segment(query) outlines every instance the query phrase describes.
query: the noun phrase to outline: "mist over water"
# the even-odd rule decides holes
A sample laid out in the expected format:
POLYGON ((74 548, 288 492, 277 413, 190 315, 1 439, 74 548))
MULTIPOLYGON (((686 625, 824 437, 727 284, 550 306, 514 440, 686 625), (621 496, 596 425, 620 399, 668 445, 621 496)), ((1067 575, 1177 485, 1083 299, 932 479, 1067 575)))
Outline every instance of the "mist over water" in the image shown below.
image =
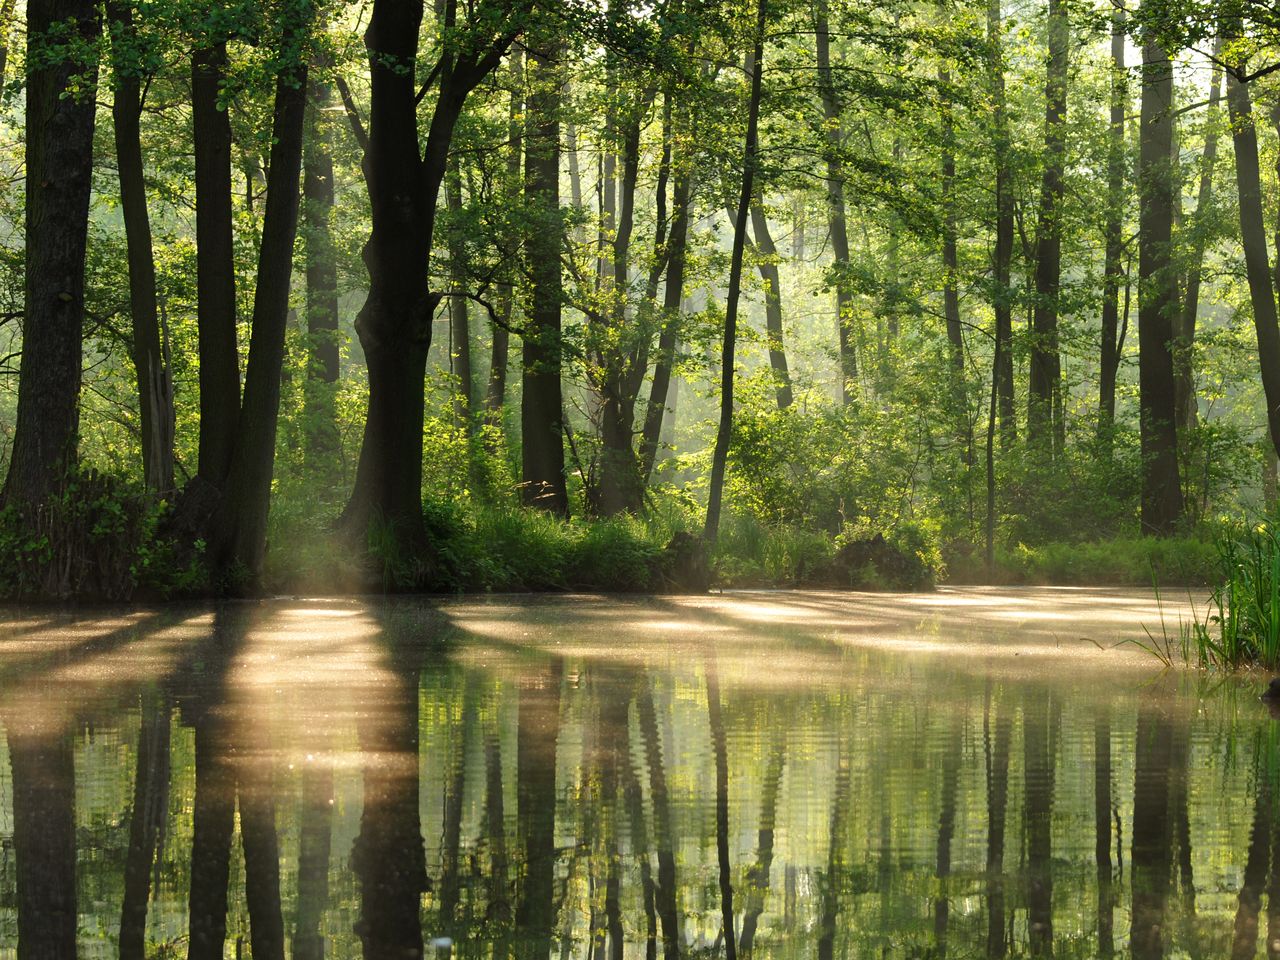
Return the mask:
POLYGON ((1162 666, 1124 638, 1174 635, 1189 605, 1132 593, 1076 590, 947 590, 931 595, 758 593, 693 598, 497 597, 486 600, 290 601, 84 614, 14 613, 0 632, 0 948, 23 941, 64 956, 319 957, 614 957, 728 955, 789 957, 1258 956, 1280 929, 1280 828, 1277 724, 1257 698, 1261 677, 1212 677, 1162 666))

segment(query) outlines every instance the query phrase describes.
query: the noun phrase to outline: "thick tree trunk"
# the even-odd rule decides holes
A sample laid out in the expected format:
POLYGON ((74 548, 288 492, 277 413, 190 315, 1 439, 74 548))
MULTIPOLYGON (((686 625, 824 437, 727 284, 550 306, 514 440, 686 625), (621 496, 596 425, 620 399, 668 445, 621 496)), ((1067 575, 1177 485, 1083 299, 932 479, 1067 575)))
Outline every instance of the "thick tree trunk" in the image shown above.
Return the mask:
POLYGON ((828 212, 837 305, 837 317, 842 401, 847 404, 855 398, 858 373, 856 352, 852 334, 853 309, 847 274, 849 267, 849 253, 844 192, 845 180, 840 154, 842 148, 841 107, 831 72, 829 17, 827 0, 816 0, 814 7, 817 67, 825 126, 825 151, 828 212))
POLYGON ((758 0, 753 50, 749 62, 750 87, 741 190, 738 202, 732 248, 721 360, 720 408, 717 435, 713 452, 704 538, 713 543, 717 536, 722 505, 723 486, 733 419, 735 359, 737 331, 737 317, 740 297, 742 268, 746 237, 746 223, 754 190, 754 180, 758 149, 758 124, 762 84, 764 32, 767 12, 766 0, 758 0))
POLYGON ((1044 145, 1045 158, 1040 195, 1040 204, 1036 234, 1035 307, 1033 312, 1029 398, 1028 438, 1031 443, 1050 450, 1060 446, 1063 433, 1060 360, 1058 342, 1058 300, 1060 291, 1063 179, 1065 147, 1070 34, 1066 0, 1049 0, 1048 25, 1048 56, 1046 72, 1046 111, 1044 145))
POLYGON ((333 826, 334 793, 332 769, 322 759, 305 765, 301 778, 301 802, 296 902, 292 946, 294 960, 323 960, 325 939, 322 930, 322 922, 329 895, 329 873, 333 826))
MULTIPOLYGON (((1218 146, 1218 119, 1223 70, 1216 63, 1212 70, 1206 117, 1206 128, 1196 206, 1192 227, 1193 242, 1182 307, 1175 319, 1175 349, 1174 353, 1177 427, 1180 437, 1196 426, 1198 405, 1194 376, 1194 347, 1201 281, 1209 227, 1207 223, 1213 202, 1213 178, 1218 146)), ((1221 38, 1214 45, 1215 58, 1221 52, 1221 38)))
MULTIPOLYGON (((288 306, 299 209, 299 181, 307 90, 307 63, 301 60, 283 67, 276 85, 269 172, 254 304, 252 330, 243 399, 235 429, 235 440, 230 468, 208 538, 210 563, 219 572, 244 571, 250 584, 256 583, 265 553, 266 533, 275 451, 288 306)), ((285 25, 286 49, 302 46, 311 24, 312 8, 308 5, 297 10, 295 21, 285 25)))
POLYGON ((68 53, 39 56, 40 48, 67 42, 61 31, 68 22, 75 38, 88 51, 96 50, 99 25, 96 5, 86 0, 32 0, 27 6, 28 40, 26 111, 25 313, 15 432, 2 501, 27 506, 40 505, 59 490, 76 459, 84 309, 84 279, 95 111, 92 87, 97 75, 97 59, 81 63, 68 53), (87 74, 88 91, 71 92, 72 81, 87 74))
POLYGON ((1172 827, 1169 805, 1170 795, 1171 735, 1169 719, 1145 705, 1139 712, 1136 734, 1131 865, 1132 893, 1131 953, 1135 960, 1160 960, 1164 955, 1167 898, 1172 884, 1172 827))
POLYGON ((1107 210, 1104 231, 1105 240, 1099 384, 1099 439, 1109 445, 1115 416, 1116 384, 1119 362, 1119 297, 1123 273, 1123 232, 1125 195, 1125 116, 1128 106, 1128 78, 1125 65, 1126 15, 1123 7, 1117 7, 1112 15, 1110 101, 1110 133, 1108 145, 1107 186, 1107 210))
POLYGON ((760 274, 765 284, 766 331, 771 369, 773 373, 777 405, 780 410, 788 408, 794 400, 784 343, 783 318, 777 250, 769 230, 767 218, 759 197, 751 205, 751 217, 760 274))
POLYGON ((994 284, 993 303, 998 358, 994 372, 1002 443, 1008 447, 1016 439, 1017 427, 1015 409, 1012 338, 1012 308, 1014 292, 1010 282, 1014 240, 1014 200, 1010 180, 1010 137, 1005 88, 1003 44, 1003 19, 1000 0, 989 0, 987 28, 991 60, 989 68, 993 105, 993 142, 995 162, 995 240, 992 263, 994 284))
POLYGON ((1055 755, 1053 747, 1056 709, 1051 700, 1042 694, 1039 702, 1028 700, 1024 707, 1024 815, 1027 838, 1026 902, 1030 952, 1032 956, 1052 956, 1053 942, 1053 906, 1052 824, 1055 774, 1055 755))
POLYGON ((304 391, 304 421, 306 429, 306 460, 317 474, 331 474, 340 449, 335 406, 339 366, 339 308, 336 253, 332 233, 335 187, 330 113, 332 100, 331 86, 325 74, 331 67, 327 58, 314 62, 310 78, 303 160, 302 234, 305 253, 306 307, 308 374, 304 391))
POLYGON ((1172 533, 1183 510, 1177 453, 1174 377, 1171 343, 1173 334, 1172 322, 1179 303, 1172 255, 1173 181, 1171 165, 1173 86, 1172 64, 1167 53, 1152 39, 1143 48, 1143 86, 1140 127, 1139 304, 1139 382, 1141 418, 1142 484, 1141 513, 1144 528, 1160 535, 1172 533))
MULTIPOLYGON (((75 782, 72 734, 21 729, 22 719, 11 717, 6 720, 12 779, 13 853, 16 862, 17 960, 66 960, 77 957, 77 920, 75 782)), ((40 23, 43 31, 48 21, 40 23)))
POLYGON ((562 516, 568 513, 562 434, 561 254, 563 230, 559 206, 559 146, 560 78, 555 66, 560 53, 554 49, 543 52, 527 50, 527 64, 529 77, 525 147, 525 195, 532 212, 525 246, 531 284, 530 309, 523 339, 522 457, 523 502, 562 516))
POLYGON ((237 341, 235 275, 231 183, 231 131, 227 111, 217 106, 227 64, 226 42, 220 41, 192 53, 192 108, 195 169, 197 268, 197 308, 199 351, 200 415, 198 475, 220 489, 229 471, 235 440, 236 420, 232 412, 240 408, 240 377, 237 341))
POLYGON ((556 866, 555 823, 556 797, 556 757, 560 723, 560 691, 562 665, 557 660, 547 669, 521 682, 517 724, 517 834, 524 860, 524 869, 518 891, 515 921, 521 934, 515 954, 519 960, 545 960, 549 954, 553 930, 556 866))
POLYGON ((140 65, 130 47, 137 43, 131 5, 113 2, 106 7, 111 23, 113 64, 113 120, 122 217, 125 226, 132 326, 132 356, 137 382, 144 481, 148 489, 166 496, 174 488, 174 448, 175 415, 171 374, 161 333, 156 288, 156 275, 145 184, 140 125, 142 106, 140 65))
MULTIPOLYGON (((1252 114, 1251 94, 1247 85, 1240 83, 1233 73, 1227 76, 1227 96, 1232 125, 1242 241, 1258 346, 1261 376, 1266 402, 1269 430, 1273 446, 1280 454, 1280 325, 1277 320, 1276 293, 1273 281, 1264 220, 1256 128, 1252 114)), ((1224 28, 1224 41, 1228 43, 1238 35, 1238 21, 1229 25, 1235 29, 1224 28)), ((1243 64, 1236 67, 1243 72, 1243 64)))
POLYGON ((209 711, 195 721, 195 790, 192 811, 191 879, 189 893, 188 960, 222 960, 224 952, 231 839, 234 827, 235 799, 234 773, 229 764, 223 730, 224 722, 209 711))

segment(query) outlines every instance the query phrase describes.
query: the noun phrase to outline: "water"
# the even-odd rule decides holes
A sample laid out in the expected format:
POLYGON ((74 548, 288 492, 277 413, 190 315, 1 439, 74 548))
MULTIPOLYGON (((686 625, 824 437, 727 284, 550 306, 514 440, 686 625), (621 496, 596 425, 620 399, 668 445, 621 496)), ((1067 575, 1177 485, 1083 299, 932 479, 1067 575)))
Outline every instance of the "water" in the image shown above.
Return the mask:
POLYGON ((0 950, 8 956, 19 938, 48 956, 323 958, 416 956, 594 958, 726 955, 726 914, 739 957, 1252 956, 1280 951, 1280 774, 1275 721, 1256 699, 1263 677, 1219 679, 1169 670, 1123 638, 1174 637, 1187 605, 1116 592, 1071 590, 954 591, 925 596, 763 593, 685 599, 511 598, 445 601, 305 601, 75 614, 12 612, 0 640, 0 950))

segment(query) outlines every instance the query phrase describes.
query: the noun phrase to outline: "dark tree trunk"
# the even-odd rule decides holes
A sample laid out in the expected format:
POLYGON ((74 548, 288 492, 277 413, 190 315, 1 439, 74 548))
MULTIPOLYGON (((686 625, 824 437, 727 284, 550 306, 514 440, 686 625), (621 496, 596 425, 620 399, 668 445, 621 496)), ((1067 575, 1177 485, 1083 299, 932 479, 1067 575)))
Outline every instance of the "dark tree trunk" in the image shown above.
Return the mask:
POLYGON ((1256 956, 1258 943, 1258 922, 1263 889, 1268 877, 1273 814, 1269 772, 1261 768, 1254 774, 1255 804, 1249 844, 1234 922, 1232 960, 1251 960, 1256 956))
POLYGON ((829 828, 828 854, 821 895, 821 911, 818 927, 817 957, 821 960, 833 960, 837 917, 840 910, 841 875, 845 869, 845 848, 850 810, 851 778, 851 762, 838 745, 839 754, 836 764, 829 828))
POLYGON ((1024 707, 1024 793, 1027 853, 1026 890, 1030 952, 1032 956, 1051 956, 1053 949, 1053 913, 1052 823, 1055 777, 1054 722, 1056 710, 1054 704, 1043 694, 1039 703, 1028 701, 1024 707))
POLYGON ((334 796, 332 768, 322 760, 305 766, 301 778, 301 802, 297 883, 292 954, 294 960, 323 960, 325 951, 322 921, 328 903, 334 796))
POLYGON ((84 280, 95 111, 93 93, 69 91, 73 78, 86 77, 90 92, 97 76, 97 59, 82 63, 55 45, 69 43, 61 31, 66 23, 83 50, 94 51, 99 31, 97 5, 86 0, 30 0, 27 9, 28 41, 26 109, 25 313, 14 440, 2 500, 34 508, 61 490, 66 474, 76 461, 84 308, 84 280), (54 45, 49 56, 38 55, 45 45, 54 45))
POLYGON ((1094 750, 1095 857, 1098 891, 1098 954, 1104 958, 1112 956, 1114 949, 1114 909, 1111 838, 1112 777, 1110 717, 1104 713, 1095 720, 1094 750))
POLYGON ((16 0, 0 0, 0 87, 3 87, 8 56, 9 43, 16 5, 16 0))
POLYGON ((648 676, 641 681, 637 701, 638 724, 643 738, 654 826, 654 843, 657 855, 658 871, 655 893, 655 905, 661 923, 664 960, 676 960, 680 957, 682 940, 680 933, 676 886, 675 838, 672 827, 670 801, 654 702, 648 676))
POLYGON ((252 957, 258 960, 284 960, 284 930, 281 903, 278 836, 275 821, 275 803, 269 771, 259 771, 266 750, 260 750, 242 774, 238 791, 241 839, 245 871, 245 898, 250 921, 250 944, 252 957))
POLYGON ((226 932, 227 895, 231 843, 235 808, 235 781, 227 755, 222 723, 216 716, 207 713, 195 722, 195 784, 189 901, 189 937, 188 960, 223 960, 226 932))
POLYGON ((318 475, 331 475, 340 449, 334 396, 339 375, 339 307, 336 254, 332 232, 335 189, 331 119, 332 90, 325 73, 332 68, 327 57, 315 61, 310 75, 303 163, 302 235, 305 249, 306 317, 308 357, 308 374, 304 391, 306 439, 305 459, 318 475))
POLYGON ((516 919, 519 960, 545 960, 549 954, 554 923, 555 869, 556 748, 560 727, 560 688, 562 667, 557 660, 550 668, 521 684, 517 724, 517 829, 524 856, 524 872, 518 892, 516 919))
MULTIPOLYGON (((1273 447, 1280 454, 1280 326, 1277 321, 1276 292, 1273 281, 1264 220, 1256 128, 1252 114, 1251 93, 1247 84, 1241 84, 1233 72, 1227 76, 1227 98, 1232 124, 1242 241, 1258 346, 1260 370, 1268 417, 1268 425, 1273 447)), ((1223 39, 1227 43, 1239 36, 1239 21, 1237 17, 1223 24, 1223 39)), ((1245 65, 1239 64, 1236 69, 1242 71, 1245 65)))
POLYGON ((816 0, 814 7, 816 53, 819 85, 825 124, 825 152, 828 213, 837 306, 837 317, 842 401, 847 404, 855 398, 858 373, 856 352, 852 335, 853 309, 848 277, 849 253, 844 192, 845 180, 840 153, 842 149, 841 104, 835 88, 830 61, 830 32, 827 0, 816 0))
POLYGON ((124 886, 119 936, 119 952, 121 960, 145 960, 146 921, 151 890, 151 878, 166 815, 170 774, 170 705, 166 698, 147 698, 143 706, 137 752, 136 768, 129 831, 129 847, 125 865, 124 886))
MULTIPOLYGON (((750 87, 741 189, 736 213, 722 347, 719 421, 712 461, 704 536, 707 541, 714 542, 718 533, 724 480, 733 419, 735 359, 738 309, 741 289, 742 266, 746 239, 746 223, 754 190, 754 180, 758 149, 758 124, 762 82, 764 33, 767 11, 766 0, 758 0, 753 50, 749 63, 750 87)), ((731 953, 727 960, 735 960, 731 953)))
POLYGON ((420 147, 415 70, 423 8, 421 1, 375 0, 365 42, 370 62, 371 92, 368 146, 364 162, 370 195, 372 229, 363 254, 369 274, 369 293, 355 323, 368 369, 369 403, 354 487, 342 518, 342 527, 362 543, 375 519, 394 542, 396 553, 430 560, 421 504, 425 365, 431 338, 431 323, 441 293, 430 291, 428 282, 436 208, 455 126, 471 90, 495 69, 512 38, 509 19, 522 15, 528 4, 522 0, 500 4, 483 0, 468 9, 468 24, 455 23, 456 5, 447 5, 444 29, 461 35, 442 54, 434 74, 435 98, 424 147, 420 147))
POLYGON ((778 408, 782 410, 788 408, 794 400, 784 343, 783 319, 777 249, 769 231, 767 217, 758 196, 751 206, 751 217, 760 274, 765 284, 766 330, 770 362, 775 384, 775 391, 778 408))
POLYGON ((936 875, 939 881, 939 894, 934 902, 934 956, 941 958, 946 957, 949 919, 949 880, 952 864, 952 844, 955 833, 956 811, 958 787, 958 770, 963 749, 961 728, 956 725, 945 743, 942 761, 941 807, 938 822, 936 848, 936 875))
POLYGON ((530 275, 530 310, 523 339, 522 456, 522 501, 561 516, 568 513, 562 434, 561 254, 563 229, 559 204, 559 147, 560 77, 555 65, 560 55, 554 48, 544 52, 526 51, 529 78, 525 146, 525 198, 530 207, 530 222, 525 249, 530 275))
POLYGON ((1128 77, 1125 64, 1126 16, 1123 7, 1117 7, 1112 16, 1110 97, 1110 133, 1108 145, 1107 182, 1107 208, 1104 232, 1105 240, 1099 384, 1099 438, 1109 447, 1115 417, 1116 383, 1119 364, 1119 296, 1123 274, 1123 228, 1126 198, 1125 189, 1125 116, 1128 106, 1128 77))
MULTIPOLYGON (((1177 428, 1181 438, 1196 425, 1198 404, 1195 384, 1193 355, 1204 257, 1208 241, 1209 220, 1213 203, 1213 179, 1218 147, 1218 118, 1223 69, 1215 62, 1212 71, 1206 118, 1206 128, 1196 206, 1192 227, 1193 241, 1182 306, 1174 322, 1175 349, 1174 354, 1177 428)), ((1221 53, 1221 38, 1215 40, 1214 57, 1221 53)))
POLYGON ((667 245, 667 262, 658 348, 642 434, 641 451, 641 474, 645 484, 649 482, 657 455, 671 382, 671 374, 679 339, 680 314, 683 297, 690 201, 692 185, 689 173, 682 169, 674 179, 672 197, 672 219, 667 245))
POLYGON ((1008 946, 1005 931, 1006 907, 1006 889, 1004 872, 1005 835, 1007 814, 1009 761, 1012 721, 1007 710, 996 706, 997 713, 994 725, 994 739, 991 734, 990 712, 992 708, 989 703, 987 713, 984 717, 984 737, 987 819, 986 882, 987 914, 987 956, 996 960, 1006 955, 1008 946))
POLYGON ((227 66, 226 42, 220 41, 192 53, 192 108, 195 167, 197 266, 197 309, 199 348, 200 420, 198 476, 220 489, 229 472, 235 442, 236 412, 240 407, 240 378, 237 341, 235 275, 231 183, 231 132, 227 110, 218 108, 218 99, 227 66))
POLYGON ((144 481, 148 489, 165 496, 173 490, 175 416, 171 373, 161 333, 156 287, 156 276, 145 184, 140 125, 142 106, 140 65, 133 47, 137 44, 132 7, 126 3, 111 2, 107 8, 111 23, 113 66, 113 120, 122 217, 125 226, 132 326, 132 356, 137 382, 144 481))
POLYGON ((993 307, 998 358, 993 373, 998 406, 1002 443, 1008 446, 1017 438, 1014 389, 1012 337, 1012 309, 1014 292, 1010 282, 1014 240, 1014 200, 1010 180, 1010 137, 1005 88, 1003 44, 1003 19, 1000 0, 989 0, 987 29, 991 60, 990 67, 993 107, 993 142, 995 161, 995 242, 993 252, 993 307))
POLYGON ((1163 536, 1172 533, 1183 511, 1177 452, 1174 376, 1172 351, 1173 319, 1178 307, 1175 267, 1171 252, 1174 184, 1171 167, 1173 80, 1171 60, 1152 38, 1144 44, 1140 145, 1139 273, 1141 288, 1139 304, 1139 383, 1141 418, 1142 484, 1141 512, 1144 529, 1163 536))
POLYGON ((1070 29, 1065 0, 1049 0, 1048 23, 1048 58, 1046 72, 1046 113, 1044 143, 1045 158, 1040 195, 1040 204, 1036 235, 1035 304, 1033 314, 1030 370, 1028 440, 1044 449, 1060 448, 1063 432, 1058 325, 1061 266, 1063 175, 1065 160, 1067 95, 1069 63, 1070 29))
MULTIPOLYGON (((77 956, 77 926, 75 788, 72 734, 19 729, 23 721, 10 717, 8 739, 12 778, 13 854, 16 860, 17 960, 68 960, 77 956)), ((42 32, 49 21, 40 23, 42 32)))
POLYGON ((748 889, 744 898, 749 905, 745 912, 739 944, 739 955, 746 960, 752 955, 756 930, 770 887, 770 877, 773 860, 778 798, 786 756, 786 739, 781 733, 774 733, 763 781, 760 805, 760 822, 757 835, 757 861, 748 874, 748 889))
MULTIPOLYGON (((502 322, 492 326, 492 349, 485 403, 486 420, 491 426, 500 427, 503 421, 503 412, 508 374, 510 338, 509 326, 513 318, 515 297, 513 280, 506 278, 499 286, 500 314, 502 322)), ((508 115, 508 139, 507 174, 509 183, 513 187, 518 184, 523 163, 523 137, 522 114, 524 107, 523 51, 514 46, 509 57, 511 91, 508 115)))
POLYGON ((958 437, 963 447, 963 461, 970 466, 973 461, 973 431, 969 416, 965 369, 965 348, 959 302, 958 281, 958 246, 955 190, 956 178, 954 122, 949 101, 951 80, 949 71, 943 67, 939 72, 939 83, 944 99, 942 107, 942 195, 943 215, 942 256, 944 272, 943 301, 951 371, 951 402, 957 423, 958 437))
MULTIPOLYGON (((232 458, 218 508, 208 536, 210 562, 223 575, 230 571, 245 571, 249 584, 257 584, 266 547, 266 533, 274 460, 294 245, 298 225, 300 168, 307 93, 307 63, 300 59, 286 65, 279 74, 276 85, 269 173, 253 311, 253 322, 243 398, 236 424, 232 458)), ((285 56, 297 55, 295 47, 303 45, 310 29, 312 10, 309 4, 300 8, 285 28, 285 56)))
MULTIPOLYGON (((706 675, 708 714, 712 751, 714 758, 716 799, 715 803, 717 856, 722 930, 726 960, 737 960, 737 941, 734 923, 734 910, 732 876, 732 867, 730 858, 727 738, 721 706, 717 669, 714 662, 708 662, 706 675)), ((760 64, 760 41, 757 40, 754 70, 758 75, 760 64)), ((745 218, 745 209, 740 208, 740 217, 745 218)), ((756 37, 764 36, 761 28, 756 37)), ((763 27, 763 15, 758 24, 763 27)), ((761 2, 760 9, 762 13, 764 8, 761 2)))

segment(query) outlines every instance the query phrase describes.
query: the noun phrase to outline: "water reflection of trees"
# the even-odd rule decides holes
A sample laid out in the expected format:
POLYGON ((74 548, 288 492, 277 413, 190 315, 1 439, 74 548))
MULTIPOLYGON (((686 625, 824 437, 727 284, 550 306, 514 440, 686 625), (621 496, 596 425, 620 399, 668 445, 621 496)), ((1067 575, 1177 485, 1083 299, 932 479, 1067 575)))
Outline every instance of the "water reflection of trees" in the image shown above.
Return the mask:
POLYGON ((125 685, 96 709, 71 701, 61 711, 24 709, 34 672, 0 701, 12 776, 13 873, 0 873, 0 896, 15 904, 23 957, 72 957, 77 930, 100 926, 116 939, 122 959, 155 955, 158 943, 198 959, 246 951, 254 958, 477 956, 603 960, 631 956, 891 956, 1216 956, 1253 957, 1280 932, 1280 834, 1274 809, 1278 768, 1275 727, 1244 704, 1193 713, 1171 688, 1136 700, 1074 699, 1053 688, 988 680, 956 680, 946 700, 912 703, 879 684, 873 672, 823 689, 761 690, 716 660, 672 668, 546 655, 496 643, 471 660, 441 643, 450 626, 439 615, 369 617, 358 650, 336 629, 331 647, 307 661, 306 671, 324 673, 326 656, 358 657, 371 673, 347 707, 312 705, 323 722, 286 745, 300 719, 238 673, 274 632, 269 614, 235 606, 222 611, 201 641, 160 678, 125 685), (86 742, 116 737, 124 764, 92 766, 86 742), (114 814, 91 822, 77 805, 110 785, 114 814), (118 877, 107 897, 83 895, 89 873, 118 877))

